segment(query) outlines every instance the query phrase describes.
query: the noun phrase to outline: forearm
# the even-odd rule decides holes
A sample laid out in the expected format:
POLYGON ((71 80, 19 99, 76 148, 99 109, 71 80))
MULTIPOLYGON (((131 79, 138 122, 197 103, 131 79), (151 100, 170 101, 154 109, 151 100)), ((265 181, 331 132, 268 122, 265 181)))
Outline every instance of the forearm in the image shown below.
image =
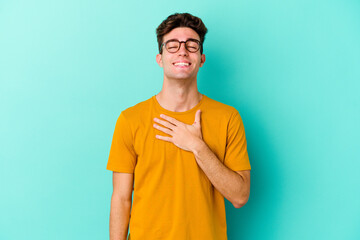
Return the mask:
POLYGON ((206 144, 203 140, 197 144, 197 145, 193 150, 194 155, 199 166, 207 176, 210 181, 217 190, 236 207, 238 208, 242 206, 247 202, 249 195, 249 184, 247 183, 247 179, 245 179, 240 175, 227 167, 223 164, 206 144))
POLYGON ((113 194, 112 198, 111 199, 110 222, 109 226, 110 230, 110 240, 125 240, 127 239, 128 227, 130 218, 131 204, 131 200, 123 200, 115 195, 113 194))

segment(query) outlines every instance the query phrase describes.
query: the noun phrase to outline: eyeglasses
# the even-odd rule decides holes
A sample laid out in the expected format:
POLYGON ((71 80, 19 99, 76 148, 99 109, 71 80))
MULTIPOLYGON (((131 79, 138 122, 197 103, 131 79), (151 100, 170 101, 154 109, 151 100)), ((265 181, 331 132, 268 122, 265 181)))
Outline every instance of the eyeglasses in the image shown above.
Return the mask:
POLYGON ((201 47, 200 41, 195 39, 189 39, 185 41, 179 41, 175 39, 171 39, 163 43, 160 48, 160 53, 162 53, 162 49, 164 45, 165 47, 165 49, 170 53, 175 53, 180 49, 181 45, 181 43, 185 43, 185 46, 186 50, 192 53, 194 53, 198 51, 201 47))

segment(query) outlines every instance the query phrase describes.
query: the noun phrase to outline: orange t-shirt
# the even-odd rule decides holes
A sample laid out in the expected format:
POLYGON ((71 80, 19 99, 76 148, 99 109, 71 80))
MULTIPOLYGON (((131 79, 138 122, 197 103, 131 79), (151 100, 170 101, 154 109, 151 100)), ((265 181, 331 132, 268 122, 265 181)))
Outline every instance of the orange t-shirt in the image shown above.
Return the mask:
POLYGON ((224 198, 211 183, 206 175, 198 165, 192 152, 186 151, 177 147, 172 143, 157 139, 155 135, 167 135, 153 127, 155 117, 160 118, 161 113, 172 117, 187 124, 193 124, 197 110, 201 109, 201 122, 203 139, 222 163, 230 169, 236 171, 251 169, 248 157, 245 134, 243 123, 238 111, 234 108, 214 100, 204 95, 194 108, 184 112, 174 112, 164 109, 157 101, 155 96, 134 106, 122 111, 116 123, 107 168, 109 170, 117 172, 134 173, 134 190, 130 221, 130 230, 131 240, 227 240, 227 231, 224 198))

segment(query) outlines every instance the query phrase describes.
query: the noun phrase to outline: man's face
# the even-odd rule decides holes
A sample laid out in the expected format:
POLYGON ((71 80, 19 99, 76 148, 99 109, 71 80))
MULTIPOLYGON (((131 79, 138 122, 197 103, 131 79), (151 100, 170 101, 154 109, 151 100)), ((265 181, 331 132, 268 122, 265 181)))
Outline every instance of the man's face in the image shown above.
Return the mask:
MULTIPOLYGON (((204 64, 205 60, 205 55, 200 53, 200 50, 194 53, 189 52, 185 47, 185 43, 181 43, 180 49, 175 53, 169 53, 163 46, 162 54, 157 54, 156 60, 160 67, 163 67, 164 73, 164 78, 169 79, 196 79, 197 73, 200 67, 204 64), (176 65, 180 62, 190 64, 188 65, 176 65)), ((175 29, 163 36, 163 43, 171 39, 175 39, 181 41, 185 41, 189 39, 195 39, 200 40, 199 35, 195 31, 190 28, 184 27, 175 28, 175 29)))

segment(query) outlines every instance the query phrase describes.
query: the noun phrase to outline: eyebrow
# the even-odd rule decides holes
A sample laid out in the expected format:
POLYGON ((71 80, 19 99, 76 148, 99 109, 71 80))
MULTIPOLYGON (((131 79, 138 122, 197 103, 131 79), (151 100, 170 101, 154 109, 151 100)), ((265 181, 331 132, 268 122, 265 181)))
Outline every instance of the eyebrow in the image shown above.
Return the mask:
MULTIPOLYGON (((201 42, 200 41, 200 40, 192 38, 189 38, 184 41, 190 40, 193 40, 201 42)), ((174 39, 170 39, 165 42, 175 40, 177 41, 181 41, 179 39, 173 38, 174 39)))

